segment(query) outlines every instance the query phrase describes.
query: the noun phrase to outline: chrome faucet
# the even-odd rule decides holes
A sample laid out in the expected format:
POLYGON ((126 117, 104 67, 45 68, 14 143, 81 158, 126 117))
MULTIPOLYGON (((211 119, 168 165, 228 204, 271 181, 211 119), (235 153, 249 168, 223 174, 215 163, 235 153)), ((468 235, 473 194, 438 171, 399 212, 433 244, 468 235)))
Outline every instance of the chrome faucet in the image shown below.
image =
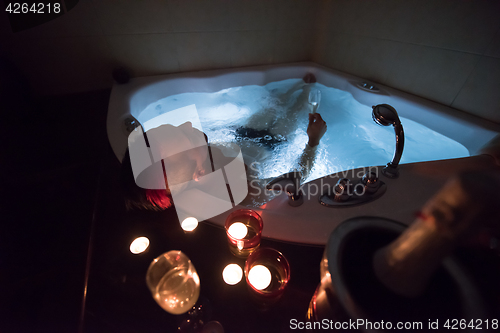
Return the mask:
POLYGON ((372 107, 373 110, 372 115, 373 120, 378 124, 382 126, 388 126, 393 125, 394 127, 396 138, 396 149, 392 161, 388 163, 382 171, 383 174, 389 178, 396 178, 399 176, 398 165, 400 161, 403 151, 404 145, 404 131, 396 110, 391 106, 387 104, 380 104, 372 107))
POLYGON ((287 193, 289 198, 289 204, 294 207, 300 206, 304 201, 302 191, 300 187, 300 183, 302 178, 302 173, 298 171, 294 171, 279 176, 270 181, 266 186, 266 190, 278 190, 283 191, 284 189, 287 193), (288 184, 283 187, 280 182, 286 182, 288 184), (290 186, 292 187, 290 190, 290 186))

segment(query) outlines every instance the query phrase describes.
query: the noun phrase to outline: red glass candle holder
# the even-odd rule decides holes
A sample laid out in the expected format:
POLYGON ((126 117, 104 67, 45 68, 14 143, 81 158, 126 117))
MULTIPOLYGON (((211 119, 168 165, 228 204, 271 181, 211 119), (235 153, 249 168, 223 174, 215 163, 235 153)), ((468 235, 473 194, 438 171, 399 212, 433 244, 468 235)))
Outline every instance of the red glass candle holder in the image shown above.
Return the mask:
POLYGON ((261 248, 250 254, 247 259, 244 268, 247 283, 252 297, 263 305, 269 305, 274 303, 280 299, 285 289, 290 278, 290 267, 288 262, 284 255, 278 251, 271 248, 261 248))
POLYGON ((259 247, 263 228, 263 223, 262 219, 258 213, 249 209, 240 209, 230 214, 226 219, 225 226, 229 247, 232 253, 238 257, 245 258, 259 247))

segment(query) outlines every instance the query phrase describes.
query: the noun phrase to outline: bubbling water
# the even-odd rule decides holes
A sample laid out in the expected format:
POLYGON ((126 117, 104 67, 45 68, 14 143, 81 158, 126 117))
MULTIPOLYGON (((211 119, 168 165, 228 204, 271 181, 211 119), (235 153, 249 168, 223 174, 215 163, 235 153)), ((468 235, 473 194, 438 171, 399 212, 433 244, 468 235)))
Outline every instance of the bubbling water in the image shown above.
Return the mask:
MULTIPOLYGON (((212 93, 185 93, 167 97, 149 105, 138 117, 139 122, 143 123, 163 113, 195 103, 202 128, 212 144, 224 146, 227 142, 235 142, 242 148, 246 165, 252 164, 259 179, 268 179, 285 173, 297 168, 297 161, 307 143, 308 113, 312 112, 312 106, 309 102, 308 89, 314 88, 320 91, 321 100, 316 112, 320 114, 327 124, 328 129, 318 147, 312 169, 306 181, 313 180, 334 173, 354 168, 380 165, 384 165, 391 160, 395 149, 395 139, 393 127, 380 127, 371 118, 372 108, 356 101, 350 93, 316 83, 306 86, 301 79, 291 79, 277 82, 272 82, 264 86, 251 85, 226 89, 212 93), (240 128, 249 129, 263 135, 238 135, 240 128)), ((463 145, 420 124, 400 116, 405 132, 405 146, 402 158, 400 163, 407 163, 465 157, 470 154, 463 145)))

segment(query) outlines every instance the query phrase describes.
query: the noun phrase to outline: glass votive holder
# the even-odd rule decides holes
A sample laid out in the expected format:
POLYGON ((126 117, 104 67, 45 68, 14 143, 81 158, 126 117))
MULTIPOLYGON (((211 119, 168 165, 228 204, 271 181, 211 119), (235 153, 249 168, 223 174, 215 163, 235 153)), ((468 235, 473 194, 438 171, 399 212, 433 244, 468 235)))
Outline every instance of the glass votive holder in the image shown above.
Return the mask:
POLYGON ((194 306, 198 299, 200 292, 200 280, 195 268, 190 260, 183 252, 174 250, 165 253, 154 259, 150 265, 146 274, 146 283, 151 292, 154 299, 164 310, 172 314, 182 314, 188 311, 194 306))
POLYGON ((225 226, 229 247, 232 253, 238 257, 245 258, 259 247, 263 228, 263 223, 262 219, 258 213, 249 209, 240 209, 230 214, 226 219, 225 226))
POLYGON ((290 278, 290 267, 288 262, 284 255, 278 251, 271 248, 260 248, 249 255, 246 261, 244 269, 247 283, 252 297, 263 305, 269 305, 274 303, 280 299, 285 289, 290 278))

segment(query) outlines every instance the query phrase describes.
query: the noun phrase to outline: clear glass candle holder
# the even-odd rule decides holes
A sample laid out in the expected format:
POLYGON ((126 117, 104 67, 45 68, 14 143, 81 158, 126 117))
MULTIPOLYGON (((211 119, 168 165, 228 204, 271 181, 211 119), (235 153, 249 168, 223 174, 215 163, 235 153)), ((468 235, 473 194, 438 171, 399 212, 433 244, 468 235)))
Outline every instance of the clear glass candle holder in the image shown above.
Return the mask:
POLYGON ((146 283, 151 292, 154 299, 164 310, 172 314, 182 314, 188 311, 194 306, 198 299, 200 292, 200 279, 192 263, 186 255, 180 251, 173 250, 163 254, 153 260, 148 269, 146 276, 146 283))
POLYGON ((226 219, 225 226, 229 247, 232 253, 241 258, 245 258, 259 247, 263 228, 263 223, 262 219, 258 213, 249 209, 240 209, 230 214, 226 219))
POLYGON ((284 255, 278 251, 271 248, 261 248, 250 254, 247 259, 244 268, 247 283, 252 297, 258 301, 268 305, 273 303, 280 299, 285 289, 290 278, 290 267, 288 262, 284 255))

